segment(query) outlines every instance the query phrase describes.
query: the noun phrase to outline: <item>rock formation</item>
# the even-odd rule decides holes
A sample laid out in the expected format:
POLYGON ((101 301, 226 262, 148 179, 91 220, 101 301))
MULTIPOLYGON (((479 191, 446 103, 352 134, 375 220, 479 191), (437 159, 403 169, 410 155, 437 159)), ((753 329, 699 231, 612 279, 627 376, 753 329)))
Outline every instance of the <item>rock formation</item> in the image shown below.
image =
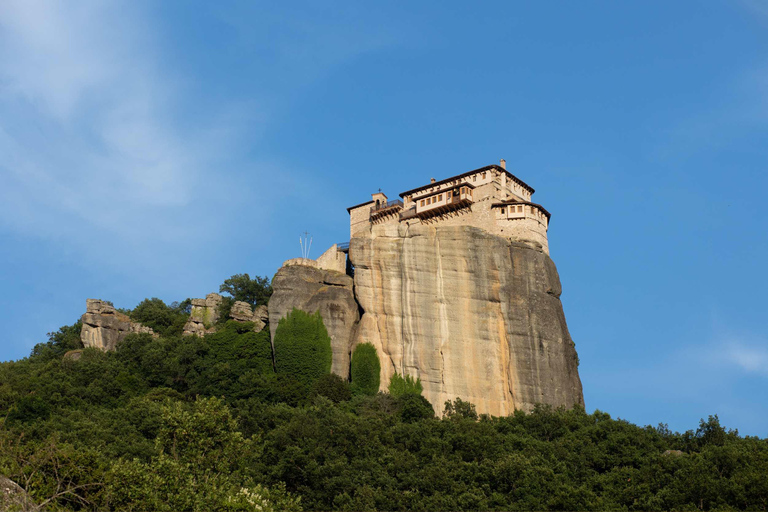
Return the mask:
POLYGON ((115 350, 117 344, 129 334, 134 333, 147 333, 156 336, 152 329, 134 322, 126 315, 119 312, 111 305, 104 301, 95 299, 86 299, 86 312, 81 318, 82 323, 81 340, 84 346, 98 348, 104 350, 115 350))
POLYGON ((223 301, 223 297, 216 293, 210 293, 203 299, 191 299, 192 306, 190 316, 184 327, 183 335, 193 335, 202 336, 209 333, 215 332, 214 324, 219 320, 219 307, 223 301))
POLYGON ((250 304, 240 301, 236 301, 230 311, 230 318, 239 322, 254 322, 254 332, 260 332, 267 325, 269 318, 267 306, 262 305, 252 309, 250 304))
MULTIPOLYGON (((425 397, 441 412, 445 401, 459 397, 475 404, 479 413, 507 415, 516 409, 531 410, 535 402, 568 407, 584 403, 575 348, 569 334, 560 300, 561 286, 556 268, 549 256, 532 246, 513 242, 475 227, 383 224, 352 237, 349 255, 354 268, 355 296, 363 312, 353 343, 371 342, 377 349, 381 360, 381 388, 385 389, 393 372, 421 378, 425 397)), ((297 276, 291 288, 293 294, 315 298, 309 287, 297 276)), ((270 317, 273 327, 286 307, 276 308, 274 316, 270 302, 270 317)), ((275 279, 275 293, 283 290, 283 281, 275 279)), ((280 302, 293 304, 287 296, 280 302)))
POLYGON ((341 272, 297 264, 280 268, 275 276, 272 285, 274 291, 268 305, 270 330, 273 341, 279 321, 295 308, 311 313, 319 311, 331 339, 333 355, 332 372, 346 378, 349 374, 349 360, 351 343, 355 326, 359 318, 358 307, 354 297, 352 278, 341 272))
POLYGON ((39 510, 35 504, 30 498, 26 491, 13 481, 5 477, 0 475, 0 510, 5 511, 17 511, 24 512, 28 511, 39 510))

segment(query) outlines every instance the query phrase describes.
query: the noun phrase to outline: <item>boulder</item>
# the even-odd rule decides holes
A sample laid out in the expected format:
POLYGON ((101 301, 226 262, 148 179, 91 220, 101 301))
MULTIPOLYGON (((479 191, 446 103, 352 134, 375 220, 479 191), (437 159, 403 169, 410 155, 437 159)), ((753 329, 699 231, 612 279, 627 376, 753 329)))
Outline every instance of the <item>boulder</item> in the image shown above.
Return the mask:
MULTIPOLYGON (((560 297, 561 285, 554 263, 543 251, 470 226, 440 226, 381 224, 355 234, 350 243, 350 259, 354 269, 354 289, 362 314, 352 345, 370 341, 377 349, 381 363, 381 388, 385 390, 394 372, 421 378, 424 394, 440 414, 446 401, 459 397, 476 405, 478 412, 502 416, 519 409, 530 411, 536 403, 570 407, 584 404, 576 350, 567 328, 560 297)), ((290 288, 303 297, 319 284, 302 282, 303 276, 294 276, 290 288)))
POLYGON ((275 276, 272 284, 273 292, 268 305, 268 318, 273 342, 279 321, 295 308, 311 313, 319 311, 331 340, 333 354, 332 365, 332 372, 344 378, 348 378, 351 342, 356 324, 359 318, 358 308, 354 296, 352 278, 344 273, 303 265, 292 265, 280 268, 275 276))
POLYGON ((123 340, 129 333, 147 333, 157 338, 156 333, 150 328, 134 322, 126 315, 117 311, 113 306, 105 301, 94 299, 86 299, 86 312, 81 318, 82 323, 81 340, 84 346, 98 348, 105 351, 114 350, 119 342, 123 340))
POLYGON ((4 476, 0 475, 0 511, 17 511, 22 512, 39 510, 38 508, 30 498, 25 490, 16 483, 4 476))
POLYGON ((233 304, 230 313, 230 318, 239 322, 254 322, 254 331, 259 332, 264 329, 268 321, 268 311, 267 306, 263 305, 259 306, 252 310, 251 305, 245 302, 238 301, 233 304))

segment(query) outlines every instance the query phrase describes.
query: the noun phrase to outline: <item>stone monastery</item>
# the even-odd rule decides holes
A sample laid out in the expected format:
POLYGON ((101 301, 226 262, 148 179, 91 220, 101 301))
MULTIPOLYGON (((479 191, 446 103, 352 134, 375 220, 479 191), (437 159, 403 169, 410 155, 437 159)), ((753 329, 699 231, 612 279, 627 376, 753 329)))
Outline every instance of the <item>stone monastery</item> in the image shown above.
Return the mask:
POLYGON ((544 207, 530 201, 534 189, 507 171, 505 161, 501 160, 500 165, 490 165, 439 181, 432 179, 431 183, 399 194, 402 199, 390 200, 381 192, 373 194, 371 200, 347 209, 350 216, 350 238, 370 226, 384 223, 425 224, 444 226, 473 226, 514 241, 521 241, 536 245, 548 254, 547 232, 550 214, 544 207))

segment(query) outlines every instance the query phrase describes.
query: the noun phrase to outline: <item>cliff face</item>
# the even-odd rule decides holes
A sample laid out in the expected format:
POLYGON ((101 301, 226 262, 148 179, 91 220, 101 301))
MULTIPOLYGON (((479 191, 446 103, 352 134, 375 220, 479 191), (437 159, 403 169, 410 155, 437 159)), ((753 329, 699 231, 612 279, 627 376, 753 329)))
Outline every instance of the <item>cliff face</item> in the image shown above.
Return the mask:
POLYGON ((478 412, 504 416, 516 409, 530 410, 536 402, 569 407, 584 402, 577 367, 577 355, 568 331, 559 297, 561 292, 559 277, 551 259, 539 250, 485 232, 475 227, 434 227, 385 224, 355 236, 350 243, 350 259, 355 268, 355 296, 363 312, 353 343, 371 342, 377 348, 382 362, 381 385, 385 389, 393 372, 421 377, 425 395, 439 414, 445 401, 458 397, 476 404, 478 412))
POLYGON ((340 272, 301 265, 293 265, 280 268, 274 278, 272 284, 274 292, 269 301, 268 307, 271 336, 273 341, 279 321, 295 308, 311 313, 319 311, 331 340, 333 355, 332 372, 345 378, 349 375, 350 348, 354 330, 359 317, 358 307, 354 297, 352 278, 340 272))

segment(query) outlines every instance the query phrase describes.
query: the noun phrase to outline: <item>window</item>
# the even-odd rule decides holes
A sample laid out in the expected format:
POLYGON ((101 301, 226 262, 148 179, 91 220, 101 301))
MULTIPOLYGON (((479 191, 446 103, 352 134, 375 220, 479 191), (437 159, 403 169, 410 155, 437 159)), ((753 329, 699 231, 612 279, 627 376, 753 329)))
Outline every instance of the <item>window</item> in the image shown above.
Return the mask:
POLYGON ((477 180, 477 175, 473 175, 473 182, 476 182, 477 180))
POLYGON ((520 205, 517 207, 517 211, 521 213, 523 212, 523 207, 524 206, 520 205))
POLYGON ((422 199, 420 203, 421 207, 424 207, 425 205, 425 200, 422 199))
POLYGON ((450 200, 451 199, 452 193, 453 192, 449 191, 447 192, 446 193, 446 200, 450 200))
POLYGON ((442 194, 439 194, 437 197, 437 201, 441 201, 442 199, 442 194))
POLYGON ((483 172, 481 176, 481 179, 485 179, 486 177, 486 172, 483 172))
POLYGON ((505 214, 505 208, 502 207, 501 210, 501 214, 505 214))

